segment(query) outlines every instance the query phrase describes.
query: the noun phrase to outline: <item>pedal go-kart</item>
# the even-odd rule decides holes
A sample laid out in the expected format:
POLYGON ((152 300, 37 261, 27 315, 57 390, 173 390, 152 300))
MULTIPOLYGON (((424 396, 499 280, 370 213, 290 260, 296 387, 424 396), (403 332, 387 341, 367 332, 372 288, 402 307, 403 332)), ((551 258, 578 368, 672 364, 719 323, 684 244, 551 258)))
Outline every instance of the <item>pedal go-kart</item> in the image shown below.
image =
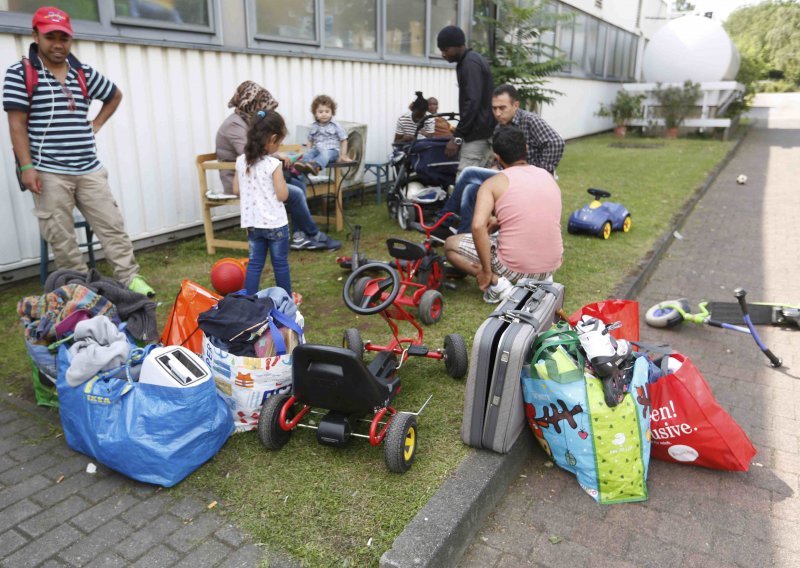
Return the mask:
POLYGON ((258 426, 258 436, 265 447, 271 450, 281 449, 289 440, 293 430, 298 427, 314 429, 319 444, 341 447, 348 443, 351 437, 367 439, 373 447, 384 443, 384 461, 390 471, 402 474, 413 465, 417 446, 417 418, 429 401, 430 396, 417 413, 400 412, 392 405, 396 396, 400 391, 400 379, 397 375, 398 362, 394 353, 390 351, 379 353, 368 366, 363 363, 360 356, 348 349, 322 345, 303 344, 296 347, 292 353, 293 390, 291 395, 281 394, 268 397, 262 406, 258 426))
POLYGON ((419 305, 420 317, 432 322, 440 320, 442 313, 441 293, 434 290, 425 290, 423 285, 402 280, 397 270, 386 263, 373 262, 363 265, 351 273, 344 285, 343 299, 348 308, 360 315, 380 314, 390 327, 392 337, 388 344, 382 345, 362 340, 359 330, 355 328, 345 329, 342 344, 362 358, 365 351, 390 352, 399 358, 399 365, 403 365, 409 356, 419 356, 443 361, 448 375, 453 378, 463 378, 467 373, 468 356, 465 342, 461 334, 449 334, 445 337, 443 349, 432 350, 424 345, 424 331, 413 315, 405 307, 419 305), (398 322, 408 322, 416 331, 416 337, 401 337, 398 322), (417 290, 410 297, 409 290, 417 290))
MULTIPOLYGON (((402 283, 417 288, 413 295, 415 308, 420 306, 427 292, 440 290, 444 286, 450 288, 456 288, 452 282, 444 282, 447 276, 444 256, 434 248, 444 240, 433 235, 436 231, 447 224, 455 214, 448 212, 432 225, 427 225, 424 220, 424 213, 420 205, 414 203, 419 222, 410 224, 426 235, 422 243, 415 243, 406 239, 390 238, 386 241, 389 255, 394 259, 388 263, 399 271, 402 283)), ((361 226, 357 224, 353 230, 354 249, 352 255, 337 257, 336 261, 342 269, 352 271, 365 264, 372 262, 382 262, 377 260, 369 260, 359 249, 361 226)), ((436 322, 441 315, 441 311, 437 310, 436 318, 431 318, 428 310, 420 309, 420 319, 426 326, 436 322)), ((426 302, 434 307, 441 306, 441 297, 434 294, 427 294, 426 302)))
POLYGON ((630 231, 632 225, 631 214, 622 204, 610 202, 603 202, 599 200, 611 197, 611 193, 601 189, 591 188, 586 191, 593 196, 594 200, 580 209, 573 212, 568 220, 568 232, 572 234, 585 233, 595 235, 607 241, 611 235, 612 231, 621 231, 626 233, 630 231))

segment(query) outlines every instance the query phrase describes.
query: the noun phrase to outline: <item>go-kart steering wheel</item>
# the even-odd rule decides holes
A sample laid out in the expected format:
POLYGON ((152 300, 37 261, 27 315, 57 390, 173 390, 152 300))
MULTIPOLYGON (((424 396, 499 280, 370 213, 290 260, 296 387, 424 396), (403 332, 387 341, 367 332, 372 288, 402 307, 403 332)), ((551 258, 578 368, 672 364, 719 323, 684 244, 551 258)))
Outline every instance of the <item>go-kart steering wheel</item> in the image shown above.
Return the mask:
POLYGON ((595 188, 591 188, 586 191, 596 199, 599 200, 603 198, 607 198, 611 197, 611 193, 605 190, 595 188))
POLYGON ((354 312, 361 315, 371 315, 381 312, 389 307, 393 303, 400 291, 400 278, 398 272, 387 264, 379 262, 372 262, 361 266, 350 274, 344 285, 343 298, 345 305, 354 312), (358 302, 357 304, 353 298, 357 281, 367 272, 376 273, 385 273, 386 277, 380 280, 380 276, 371 276, 372 281, 377 280, 377 290, 368 295, 365 289, 361 298, 355 298, 358 302), (380 300, 383 295, 388 290, 388 294, 384 300, 374 306, 370 304, 380 300))

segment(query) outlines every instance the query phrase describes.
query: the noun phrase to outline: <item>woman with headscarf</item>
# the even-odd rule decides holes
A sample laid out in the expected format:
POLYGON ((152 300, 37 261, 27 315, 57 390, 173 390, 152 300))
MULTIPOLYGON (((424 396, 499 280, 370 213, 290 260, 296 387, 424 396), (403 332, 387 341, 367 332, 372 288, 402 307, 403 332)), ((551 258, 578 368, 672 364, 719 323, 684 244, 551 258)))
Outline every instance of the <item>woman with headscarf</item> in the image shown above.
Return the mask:
MULTIPOLYGON (((216 137, 216 154, 219 161, 235 161, 238 156, 243 154, 250 122, 259 110, 267 111, 276 109, 280 103, 265 88, 252 81, 244 81, 237 88, 227 106, 235 111, 225 119, 219 128, 216 137)), ((312 219, 306 200, 303 180, 290 175, 291 160, 287 154, 278 153, 273 156, 283 161, 289 196, 285 204, 292 221, 293 234, 289 247, 294 250, 335 250, 341 247, 341 242, 331 238, 319 229, 312 219)), ((232 195, 232 187, 234 174, 234 170, 220 170, 220 176, 225 193, 232 195)))

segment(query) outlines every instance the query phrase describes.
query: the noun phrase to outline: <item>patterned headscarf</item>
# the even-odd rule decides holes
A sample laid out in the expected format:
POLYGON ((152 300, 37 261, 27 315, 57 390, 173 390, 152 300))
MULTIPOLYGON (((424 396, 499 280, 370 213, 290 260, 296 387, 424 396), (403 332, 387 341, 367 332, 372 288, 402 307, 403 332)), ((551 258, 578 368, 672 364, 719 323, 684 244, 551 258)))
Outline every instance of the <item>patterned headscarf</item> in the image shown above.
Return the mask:
POLYGON ((228 108, 234 108, 234 112, 246 120, 249 121, 253 114, 260 110, 273 110, 278 107, 279 103, 266 89, 254 82, 249 80, 243 82, 238 86, 235 94, 228 103, 228 108))

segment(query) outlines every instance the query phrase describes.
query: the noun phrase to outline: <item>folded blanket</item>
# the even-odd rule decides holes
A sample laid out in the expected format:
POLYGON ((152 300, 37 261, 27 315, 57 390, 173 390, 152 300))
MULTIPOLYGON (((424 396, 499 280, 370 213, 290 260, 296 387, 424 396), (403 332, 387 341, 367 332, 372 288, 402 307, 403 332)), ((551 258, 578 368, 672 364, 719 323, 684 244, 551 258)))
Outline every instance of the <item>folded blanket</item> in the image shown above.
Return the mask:
POLYGON ((66 372, 66 380, 70 386, 75 387, 88 380, 101 371, 118 367, 124 364, 128 359, 131 347, 126 337, 109 318, 102 315, 80 322, 75 326, 74 341, 69 350, 72 356, 70 365, 66 372))

